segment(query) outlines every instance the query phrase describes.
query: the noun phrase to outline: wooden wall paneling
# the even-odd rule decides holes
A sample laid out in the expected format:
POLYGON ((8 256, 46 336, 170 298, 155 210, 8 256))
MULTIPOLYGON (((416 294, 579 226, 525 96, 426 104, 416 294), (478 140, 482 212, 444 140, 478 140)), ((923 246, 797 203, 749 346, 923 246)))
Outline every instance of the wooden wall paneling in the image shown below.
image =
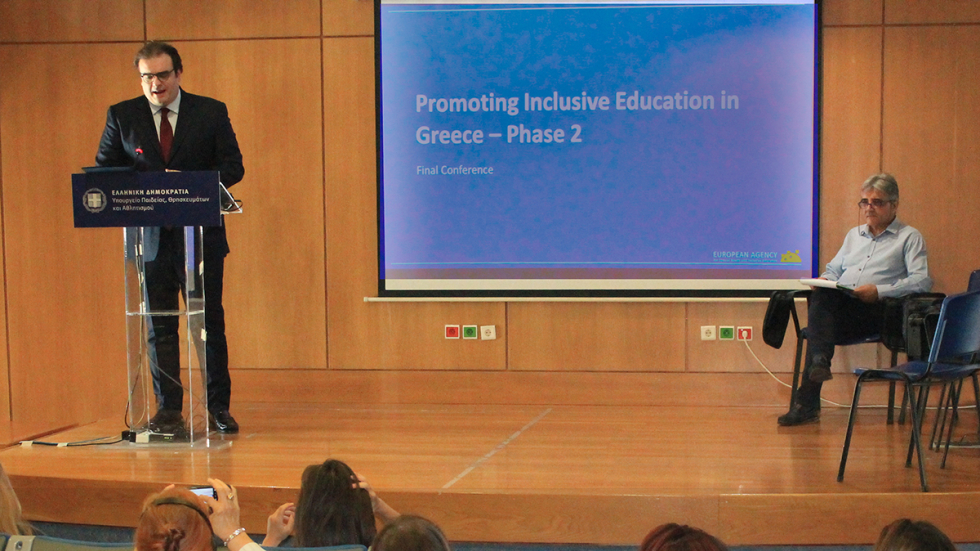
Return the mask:
POLYGON ((0 135, 3 139, 3 230, 6 273, 13 438, 21 438, 63 426, 93 421, 111 414, 123 415, 126 398, 126 367, 122 245, 122 232, 117 229, 74 229, 69 177, 81 167, 93 164, 108 105, 140 92, 139 82, 131 66, 132 46, 121 44, 0 46, 0 135))
MULTIPOLYGON (((791 384, 795 360, 796 338, 793 323, 790 318, 782 347, 775 349, 765 344, 762 337, 762 326, 767 303, 692 303, 688 304, 687 359, 687 372, 766 372, 760 361, 774 373, 781 374, 780 380, 791 384), (753 341, 748 343, 749 350, 744 342, 732 341, 700 341, 700 329, 701 325, 720 325, 749 326, 753 328, 753 341)), ((875 344, 836 347, 832 369, 834 373, 851 373, 855 367, 875 367, 885 365, 890 359, 890 352, 875 344)), ((802 328, 807 326, 807 308, 805 300, 797 300, 797 308, 802 328)))
MULTIPOLYGON (((0 446, 11 441, 10 396, 9 371, 7 310, 6 305, 6 291, 5 270, 0 270, 0 290, 3 290, 4 303, 0 309, 0 446)), ((0 132, 0 195, 2 198, 3 182, 3 163, 4 153, 2 132, 0 132)), ((0 260, 4 259, 3 236, 3 222, 2 209, 0 209, 0 260)), ((3 115, 0 108, 0 131, 3 127, 2 121, 3 115)), ((0 95, 5 86, 0 82, 0 95)), ((4 74, 0 73, 1 82, 4 74)))
POLYGON ((323 36, 374 36, 374 13, 373 0, 325 0, 322 2, 323 8, 323 36))
POLYGON ((684 303, 586 303, 521 302, 508 304, 509 368, 517 370, 575 371, 684 371, 685 365, 686 307, 684 303))
POLYGON ((225 261, 225 305, 231 368, 326 368, 326 309, 324 277, 323 194, 319 39, 311 38, 176 43, 186 66, 181 84, 187 91, 210 96, 225 102, 238 138, 246 171, 243 181, 232 188, 233 195, 244 202, 244 213, 225 217, 232 252, 225 261))
MULTIPOLYGON (((857 202, 860 197, 860 184, 869 176, 879 171, 880 159, 881 65, 882 33, 880 28, 829 28, 823 32, 823 51, 820 186, 820 273, 839 249, 844 236, 849 229, 861 223, 857 202)), ((886 166, 885 170, 895 170, 886 166)))
MULTIPOLYGON (((362 359, 351 364, 343 363, 339 358, 337 363, 331 362, 331 367, 380 369, 463 369, 496 370, 505 368, 507 335, 504 305, 500 303, 415 303, 365 304, 366 314, 372 318, 368 331, 355 337, 367 348, 376 348, 374 352, 361 351, 362 359), (495 325, 497 336, 496 340, 466 339, 445 339, 444 327, 448 325, 495 325)), ((358 325, 348 325, 344 320, 336 320, 337 324, 331 323, 331 339, 341 340, 358 325), (341 335, 333 335, 334 330, 341 335)))
MULTIPOLYGON (((728 302, 708 303, 692 302, 687 305, 686 359, 687 363, 686 370, 690 372, 731 372, 754 373, 764 372, 763 368, 753 356, 752 351, 773 372, 792 373, 796 341, 791 319, 782 347, 777 350, 765 344, 762 339, 762 324, 767 305, 765 301, 747 303, 743 302, 728 302), (715 326, 716 334, 720 326, 749 326, 753 328, 753 340, 749 342, 719 340, 701 341, 700 330, 703 325, 715 326), (746 343, 751 349, 751 353, 746 347, 746 343)), ((805 325, 805 305, 801 301, 799 308, 805 325)))
POLYGON ((885 24, 891 24, 954 23, 975 23, 980 22, 980 4, 974 0, 885 0, 885 24))
POLYGON ((209 0, 205 3, 198 0, 146 0, 146 26, 148 38, 172 40, 248 38, 314 37, 319 35, 319 0, 209 0))
POLYGON ((822 0, 822 17, 824 26, 843 25, 880 25, 882 21, 882 0, 822 0))
POLYGON ((505 307, 503 303, 364 303, 363 297, 377 295, 377 197, 374 113, 374 47, 372 38, 332 38, 323 42, 325 176, 326 180, 327 270, 330 368, 403 369, 503 369, 506 364, 506 346, 505 307), (496 325, 498 337, 495 341, 445 340, 443 331, 446 324, 496 325))
POLYGON ((937 291, 951 293, 965 290, 969 273, 980 266, 976 237, 980 232, 980 197, 976 192, 980 171, 980 95, 975 76, 980 69, 980 36, 974 26, 887 27, 885 37, 885 64, 884 161, 895 170, 901 186, 901 206, 898 215, 922 232, 928 245, 930 269, 937 291))
POLYGON ((143 37, 143 0, 60 0, 56 2, 38 2, 34 0, 3 0, 0 4, 0 42, 130 41, 141 41, 143 37))

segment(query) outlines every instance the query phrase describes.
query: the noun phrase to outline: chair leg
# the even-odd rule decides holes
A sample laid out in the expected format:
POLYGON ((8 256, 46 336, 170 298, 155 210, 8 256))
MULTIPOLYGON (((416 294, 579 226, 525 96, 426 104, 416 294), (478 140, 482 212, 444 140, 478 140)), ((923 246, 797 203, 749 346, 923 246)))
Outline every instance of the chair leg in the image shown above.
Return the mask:
POLYGON ((938 451, 942 441, 942 433, 945 427, 947 410, 945 404, 947 397, 948 384, 942 385, 938 403, 938 407, 934 421, 929 443, 929 449, 938 451))
POLYGON ((887 412, 887 424, 894 424, 894 413, 895 399, 896 383, 893 381, 889 383, 888 399, 887 412))
MULTIPOLYGON (((950 384, 950 400, 953 412, 953 415, 950 416, 950 424, 946 439, 941 468, 945 468, 951 441, 953 433, 953 429, 957 420, 956 412, 958 408, 959 399, 961 395, 963 381, 962 379, 954 383, 950 384)), ((942 443, 941 436, 940 438, 940 444, 942 443)))
MULTIPOLYGON (((980 417, 980 381, 978 381, 978 373, 974 372, 972 375, 972 379, 975 396, 976 410, 978 414, 978 417, 980 417)), ((978 435, 980 435, 980 423, 978 423, 978 435)))
POLYGON ((911 466, 911 459, 913 448, 917 454, 920 478, 920 482, 923 492, 929 491, 924 468, 920 428, 922 419, 920 415, 922 398, 928 393, 924 393, 925 387, 920 387, 919 398, 919 404, 915 399, 911 390, 911 385, 906 382, 906 391, 909 401, 909 410, 912 420, 912 434, 908 459, 906 467, 911 466))
MULTIPOLYGON (((956 410, 952 408, 954 397, 957 401, 958 399, 962 385, 957 386, 957 381, 944 386, 944 392, 948 386, 945 399, 940 401, 936 414, 939 421, 938 434, 933 434, 935 449, 938 453, 943 445, 943 436, 946 431, 947 421, 950 428, 950 435, 953 427, 957 420, 956 410)), ((933 445, 932 438, 929 446, 933 445)))
POLYGON ((791 392, 791 399, 789 409, 792 410, 797 398, 797 392, 799 387, 802 367, 803 349, 805 338, 798 332, 797 339, 793 380, 791 392))
MULTIPOLYGON (((894 424, 894 413, 895 399, 896 383, 893 381, 889 383, 888 407, 887 412, 887 424, 894 424)), ((898 354, 896 350, 891 350, 890 367, 893 368, 897 365, 898 354)))
POLYGON ((849 419, 847 428, 846 435, 841 457, 837 479, 838 483, 843 481, 846 464, 858 407, 858 403, 862 384, 864 379, 862 374, 857 379, 849 415, 849 419))
POLYGON ((908 404, 908 400, 907 396, 905 392, 903 392, 902 397, 902 403, 899 416, 899 421, 898 419, 899 424, 904 425, 906 421, 906 415, 908 404))
MULTIPOLYGON (((914 430, 917 425, 919 429, 918 435, 921 435, 921 423, 924 417, 925 411, 925 405, 928 401, 929 387, 925 385, 918 387, 918 391, 917 396, 914 388, 909 393, 910 415, 913 421, 913 437, 916 435, 914 430), (918 419, 918 425, 915 424, 918 419)), ((915 449, 915 439, 911 437, 908 451, 906 465, 907 469, 912 466, 912 460, 915 449)))

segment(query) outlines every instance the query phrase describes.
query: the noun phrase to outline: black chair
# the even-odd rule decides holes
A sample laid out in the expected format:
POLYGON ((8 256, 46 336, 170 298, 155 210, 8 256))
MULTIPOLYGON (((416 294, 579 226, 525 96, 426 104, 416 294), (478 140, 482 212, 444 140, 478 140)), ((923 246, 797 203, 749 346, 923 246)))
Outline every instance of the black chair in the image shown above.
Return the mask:
POLYGON ((870 369, 854 370, 859 374, 851 406, 848 425, 839 468, 838 483, 843 479, 862 387, 866 382, 904 382, 911 420, 911 438, 905 467, 911 467, 913 451, 917 456, 922 490, 928 491, 921 444, 921 427, 926 404, 926 391, 930 386, 957 383, 976 373, 980 366, 969 361, 975 361, 980 351, 980 292, 971 292, 944 298, 938 321, 935 338, 927 360, 912 360, 888 369, 870 369))

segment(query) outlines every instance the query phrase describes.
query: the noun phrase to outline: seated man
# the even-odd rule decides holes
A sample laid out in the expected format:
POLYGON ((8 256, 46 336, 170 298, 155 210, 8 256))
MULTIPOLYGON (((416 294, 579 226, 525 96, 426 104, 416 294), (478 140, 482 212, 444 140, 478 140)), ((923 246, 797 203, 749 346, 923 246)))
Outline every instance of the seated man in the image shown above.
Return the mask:
POLYGON ((819 421, 820 395, 822 383, 832 378, 830 367, 836 343, 879 334, 883 324, 883 306, 879 299, 930 291, 932 284, 928 271, 926 247, 921 233, 896 218, 899 201, 899 189, 894 177, 885 173, 872 176, 862 185, 859 206, 866 223, 849 231, 840 250, 820 277, 853 289, 853 296, 835 289, 814 288, 808 303, 807 348, 801 384, 791 410, 778 418, 778 425, 792 426, 819 421))

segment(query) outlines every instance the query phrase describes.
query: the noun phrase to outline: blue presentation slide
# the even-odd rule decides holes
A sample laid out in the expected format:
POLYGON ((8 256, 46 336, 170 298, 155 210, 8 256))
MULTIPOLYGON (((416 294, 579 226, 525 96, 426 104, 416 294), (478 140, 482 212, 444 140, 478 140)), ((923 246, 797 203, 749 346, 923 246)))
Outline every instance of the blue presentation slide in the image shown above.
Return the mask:
POLYGON ((812 276, 815 245, 815 49, 816 7, 811 3, 760 5, 632 2, 584 4, 436 4, 382 3, 380 8, 381 140, 381 279, 793 279, 812 276))

